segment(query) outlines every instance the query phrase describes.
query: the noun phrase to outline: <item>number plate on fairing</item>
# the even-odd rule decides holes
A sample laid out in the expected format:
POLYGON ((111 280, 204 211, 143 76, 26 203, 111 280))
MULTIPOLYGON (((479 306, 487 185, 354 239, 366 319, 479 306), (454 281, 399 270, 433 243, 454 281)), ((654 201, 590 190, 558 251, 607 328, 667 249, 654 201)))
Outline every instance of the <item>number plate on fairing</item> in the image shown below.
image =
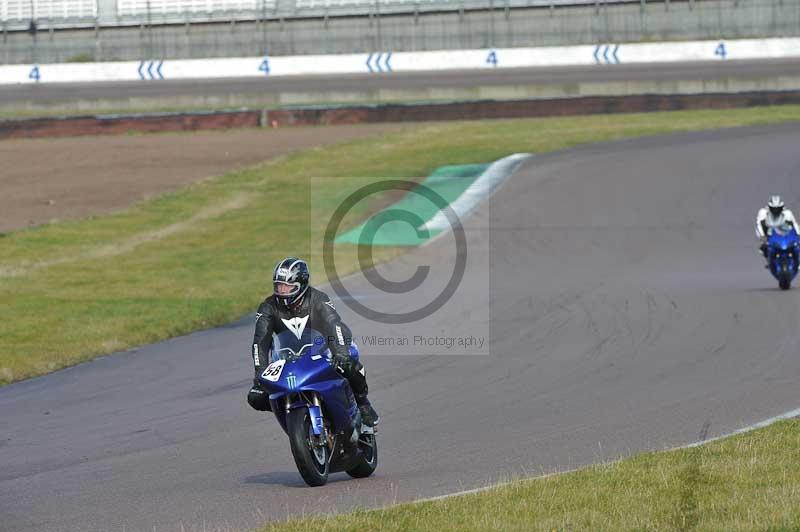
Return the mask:
POLYGON ((267 380, 273 382, 277 382, 280 377, 286 361, 284 360, 278 360, 278 361, 271 363, 265 370, 262 374, 262 377, 267 380))

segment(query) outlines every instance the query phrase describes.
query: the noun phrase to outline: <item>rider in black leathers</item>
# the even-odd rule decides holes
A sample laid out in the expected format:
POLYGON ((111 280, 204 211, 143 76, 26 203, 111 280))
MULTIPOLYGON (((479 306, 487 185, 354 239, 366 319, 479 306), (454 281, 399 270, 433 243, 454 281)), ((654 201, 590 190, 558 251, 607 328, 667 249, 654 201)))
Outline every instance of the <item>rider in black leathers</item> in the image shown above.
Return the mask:
POLYGON ((269 355, 274 335, 289 330, 310 328, 320 332, 325 336, 337 367, 350 384, 364 423, 370 426, 376 425, 379 418, 367 398, 368 388, 362 364, 350 356, 351 332, 341 319, 329 297, 323 292, 309 286, 309 271, 305 262, 292 256, 279 262, 273 272, 274 293, 262 302, 258 310, 252 349, 255 372, 254 383, 248 394, 248 403, 255 409, 261 411, 271 410, 268 395, 257 379, 270 363, 269 355))

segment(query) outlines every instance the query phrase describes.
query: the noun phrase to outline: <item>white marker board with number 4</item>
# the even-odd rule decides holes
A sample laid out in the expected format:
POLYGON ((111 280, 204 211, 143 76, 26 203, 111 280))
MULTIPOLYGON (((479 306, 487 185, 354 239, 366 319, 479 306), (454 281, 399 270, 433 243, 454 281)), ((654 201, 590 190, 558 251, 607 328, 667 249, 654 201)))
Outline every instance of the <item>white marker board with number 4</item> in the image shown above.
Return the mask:
POLYGON ((265 370, 262 374, 262 377, 267 380, 273 382, 277 382, 280 377, 286 361, 284 360, 278 360, 278 361, 271 363, 265 370))

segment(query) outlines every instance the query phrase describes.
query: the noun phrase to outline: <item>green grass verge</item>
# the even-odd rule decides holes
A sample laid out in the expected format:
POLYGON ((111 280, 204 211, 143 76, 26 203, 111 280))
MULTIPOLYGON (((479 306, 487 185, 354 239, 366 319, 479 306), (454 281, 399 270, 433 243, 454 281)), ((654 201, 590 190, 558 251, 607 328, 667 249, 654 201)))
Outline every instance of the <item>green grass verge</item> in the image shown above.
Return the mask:
MULTIPOLYGON (((317 283, 322 282, 321 250, 310 242, 318 242, 326 219, 310 220, 310 184, 316 176, 342 179, 314 179, 314 198, 327 198, 326 205, 315 205, 315 213, 334 208, 341 195, 343 180, 361 183, 370 176, 420 179, 441 165, 488 162, 515 152, 544 152, 591 142, 672 132, 800 120, 798 105, 754 109, 425 124, 411 130, 292 155, 248 170, 231 173, 134 206, 116 215, 44 226, 1 236, 0 244, 0 385, 82 362, 102 354, 226 323, 252 311, 269 288, 268 275, 275 260, 290 253, 308 256, 317 283)), ((353 252, 340 265, 340 272, 357 268, 353 252)), ((380 259, 398 251, 390 248, 375 251, 380 259)), ((257 131, 268 143, 270 130, 257 131)))
POLYGON ((797 450, 800 446, 800 420, 791 420, 691 449, 643 454, 614 463, 593 466, 574 472, 502 485, 484 492, 434 501, 329 517, 303 519, 270 525, 262 532, 366 531, 527 531, 531 530, 564 531, 571 530, 604 531, 692 530, 705 531, 795 531, 800 530, 800 470, 797 466, 797 450))

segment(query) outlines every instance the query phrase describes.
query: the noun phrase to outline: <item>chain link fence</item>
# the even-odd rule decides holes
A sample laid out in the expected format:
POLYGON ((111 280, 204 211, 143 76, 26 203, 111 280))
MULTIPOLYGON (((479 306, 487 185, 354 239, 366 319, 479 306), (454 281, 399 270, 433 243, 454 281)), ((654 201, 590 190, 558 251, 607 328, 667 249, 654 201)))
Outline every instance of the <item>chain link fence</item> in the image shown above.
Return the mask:
MULTIPOLYGON (((429 2, 372 2, 317 0, 257 0, 259 8, 250 13, 205 12, 200 20, 185 16, 182 22, 168 12, 138 14, 136 20, 104 27, 97 19, 91 26, 62 28, 36 21, 26 29, 3 26, 0 63, 33 63, 258 56, 464 49, 683 40, 800 36, 800 3, 796 0, 709 0, 609 2, 603 1, 468 0, 429 2)), ((137 0, 146 7, 149 0, 137 0)))

